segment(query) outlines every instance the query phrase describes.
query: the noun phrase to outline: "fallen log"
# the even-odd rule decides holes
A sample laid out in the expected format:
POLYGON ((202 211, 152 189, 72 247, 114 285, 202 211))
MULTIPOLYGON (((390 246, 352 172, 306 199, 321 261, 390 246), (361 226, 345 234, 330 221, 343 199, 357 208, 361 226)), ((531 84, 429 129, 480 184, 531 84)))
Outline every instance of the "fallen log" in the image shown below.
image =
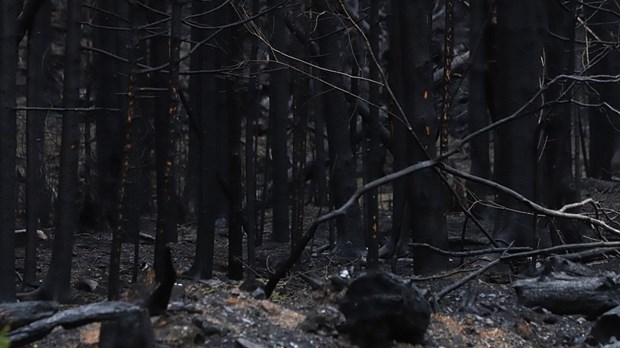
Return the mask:
POLYGON ((0 304, 0 329, 7 325, 13 330, 38 320, 51 316, 57 312, 59 306, 56 302, 40 301, 30 301, 32 302, 4 303, 0 304))
POLYGON ((143 309, 137 304, 111 301, 91 304, 65 310, 43 319, 35 321, 25 326, 9 332, 7 337, 11 342, 12 347, 21 346, 35 341, 45 336, 56 327, 71 328, 78 327, 89 323, 110 320, 115 320, 119 318, 139 315, 143 309))
POLYGON ((593 319, 620 304, 620 276, 614 275, 591 277, 572 276, 564 274, 552 273, 536 278, 525 279, 514 282, 513 286, 520 303, 528 307, 540 307, 545 308, 556 314, 581 314, 593 319))

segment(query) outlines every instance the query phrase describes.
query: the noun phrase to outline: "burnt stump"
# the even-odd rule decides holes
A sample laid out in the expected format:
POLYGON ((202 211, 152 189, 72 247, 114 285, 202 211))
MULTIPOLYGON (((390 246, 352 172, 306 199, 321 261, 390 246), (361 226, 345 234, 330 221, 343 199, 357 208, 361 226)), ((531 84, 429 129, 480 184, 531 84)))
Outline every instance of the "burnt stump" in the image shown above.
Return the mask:
POLYGON ((431 308, 423 292, 412 284, 406 284, 401 281, 391 274, 382 272, 364 274, 352 282, 340 303, 340 311, 346 316, 346 321, 338 330, 349 335, 352 341, 362 347, 381 347, 389 345, 393 340, 408 343, 420 343, 423 339, 430 322, 431 308))

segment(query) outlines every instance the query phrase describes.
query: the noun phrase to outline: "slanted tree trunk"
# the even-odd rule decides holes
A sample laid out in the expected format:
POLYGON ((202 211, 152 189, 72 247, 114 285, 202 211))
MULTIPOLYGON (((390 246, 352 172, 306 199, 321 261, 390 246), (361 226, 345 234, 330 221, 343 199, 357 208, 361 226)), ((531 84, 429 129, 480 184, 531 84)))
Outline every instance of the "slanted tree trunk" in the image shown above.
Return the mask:
POLYGON ((0 221, 0 276, 2 280, 0 284, 0 302, 15 301, 15 257, 14 252, 15 240, 14 236, 15 224, 16 192, 16 174, 15 170, 16 158, 16 114, 15 110, 16 98, 17 40, 17 25, 16 21, 18 10, 16 2, 12 0, 1 0, 0 5, 0 62, 0 112, 0 165, 3 169, 0 173, 0 221))
MULTIPOLYGON (((70 284, 74 235, 78 230, 78 156, 80 135, 79 122, 81 114, 72 110, 64 112, 62 122, 62 132, 60 154, 60 170, 57 207, 56 208, 56 226, 49 270, 43 283, 32 295, 38 299, 58 301, 67 301, 70 297, 70 284)), ((79 107, 79 97, 81 62, 80 57, 81 24, 80 23, 82 0, 69 0, 67 6, 67 28, 65 58, 65 67, 63 91, 63 106, 69 109, 79 107)))
MULTIPOLYGON (((401 49, 404 81, 401 104, 411 128, 417 139, 410 135, 407 140, 408 163, 413 164, 436 156, 436 139, 438 128, 438 120, 434 110, 432 92, 433 79, 431 49, 432 14, 433 0, 422 0, 417 2, 401 1, 400 6, 392 9, 396 15, 401 16, 401 43, 395 49, 401 49)), ((446 211, 444 186, 436 172, 429 168, 408 178, 408 203, 413 241, 417 243, 426 243, 442 249, 447 248, 447 230, 445 216, 446 211)), ((427 274, 441 269, 445 266, 446 258, 423 248, 416 248, 414 252, 414 271, 418 274, 427 274)))
MULTIPOLYGON (((27 240, 25 252, 24 283, 30 286, 36 286, 36 265, 37 257, 36 253, 38 239, 36 233, 37 229, 41 227, 40 219, 42 210, 41 203, 45 198, 44 154, 45 136, 44 132, 45 124, 45 112, 39 111, 29 111, 27 117, 27 166, 26 189, 26 218, 27 240)), ((28 34, 28 46, 27 97, 28 106, 46 107, 49 96, 49 86, 42 67, 46 53, 49 48, 51 25, 51 5, 46 1, 38 10, 34 20, 33 25, 28 34)))
MULTIPOLYGON (((346 103, 343 93, 334 89, 330 86, 323 86, 327 89, 324 95, 324 114, 329 147, 330 169, 330 179, 329 183, 333 207, 341 207, 356 190, 355 161, 350 144, 349 124, 346 110, 346 103)), ((341 50, 340 43, 337 35, 333 35, 339 28, 340 20, 336 14, 341 6, 337 1, 325 0, 319 0, 314 3, 318 12, 323 14, 318 23, 318 34, 323 37, 319 42, 321 53, 320 62, 323 68, 334 71, 340 71, 342 65, 339 58, 341 50)), ((337 218, 337 248, 346 255, 357 255, 364 249, 364 240, 362 230, 362 223, 361 210, 357 201, 347 212, 345 216, 337 218)), ((323 73, 323 79, 332 85, 338 86, 342 84, 342 76, 331 73, 323 73)))
MULTIPOLYGON (((543 71, 541 60, 543 53, 543 46, 546 18, 541 1, 529 0, 517 2, 506 0, 498 0, 497 5, 498 109, 500 118, 504 118, 512 114, 525 105, 539 89, 543 71)), ((534 199, 534 186, 536 178, 535 165, 535 135, 539 114, 534 111, 540 106, 541 100, 536 100, 527 107, 523 117, 497 128, 495 142, 495 175, 497 182, 510 188, 530 199, 534 199)), ((514 242, 515 246, 537 247, 537 237, 534 232, 535 220, 533 215, 514 212, 523 211, 529 213, 528 208, 504 193, 498 193, 497 204, 502 207, 496 220, 495 237, 507 243, 514 242)))

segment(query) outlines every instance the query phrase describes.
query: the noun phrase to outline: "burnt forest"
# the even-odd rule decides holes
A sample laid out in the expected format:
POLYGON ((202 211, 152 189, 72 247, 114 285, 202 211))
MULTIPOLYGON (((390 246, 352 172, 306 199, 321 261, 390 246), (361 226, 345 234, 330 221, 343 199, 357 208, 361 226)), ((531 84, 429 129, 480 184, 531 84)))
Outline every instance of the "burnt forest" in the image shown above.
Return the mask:
POLYGON ((620 347, 620 1, 605 0, 0 0, 0 348, 30 347, 119 348, 129 347, 340 348, 437 347, 620 347))

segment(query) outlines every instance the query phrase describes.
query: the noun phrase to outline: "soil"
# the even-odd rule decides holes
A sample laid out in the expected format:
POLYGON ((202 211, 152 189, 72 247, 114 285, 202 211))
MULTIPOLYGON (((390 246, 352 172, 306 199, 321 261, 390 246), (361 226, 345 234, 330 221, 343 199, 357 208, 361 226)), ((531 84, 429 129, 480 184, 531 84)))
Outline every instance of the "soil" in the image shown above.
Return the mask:
MULTIPOLYGON (((347 336, 339 333, 336 328, 344 319, 338 308, 338 300, 344 293, 329 285, 331 277, 353 278, 364 272, 365 260, 342 259, 329 252, 327 225, 304 254, 301 261, 279 285, 271 299, 258 299, 250 293, 239 289, 243 282, 226 278, 227 246, 225 223, 218 228, 214 279, 205 280, 183 279, 182 272, 190 267, 194 252, 195 226, 190 224, 179 228, 179 243, 172 245, 174 264, 179 275, 167 313, 152 318, 157 344, 162 347, 355 347, 347 336), (309 279, 313 279, 326 286, 314 290, 309 279)), ((450 293, 439 302, 423 342, 416 347, 582 347, 593 323, 578 315, 557 315, 541 308, 526 308, 518 303, 511 281, 523 277, 510 271, 510 267, 500 267, 491 270, 450 293)), ((73 270, 73 281, 95 281, 96 288, 91 291, 80 285, 73 289, 72 306, 105 300, 111 237, 107 234, 81 233, 75 239, 73 270)), ((133 261, 133 245, 124 245, 121 275, 125 298, 130 301, 139 300, 139 290, 144 284, 152 258, 153 241, 143 237, 140 242, 140 276, 136 283, 132 283, 133 261)), ((31 347, 97 347, 100 324, 90 324, 74 329, 57 329, 31 347)), ((480 259, 453 259, 453 270, 427 279, 414 279, 417 286, 435 293, 461 279, 484 264, 480 259)), ((269 272, 288 252, 287 246, 266 242, 258 249, 256 269, 251 270, 263 284, 269 272)), ((613 207, 618 189, 617 184, 591 181, 583 185, 589 195, 613 207)), ((397 275, 412 280, 412 260, 406 255, 393 263, 382 261, 381 267, 389 272, 394 265, 397 275)), ((447 217, 451 240, 457 240, 462 232, 463 214, 452 213, 447 217)), ((468 249, 483 247, 484 238, 469 226, 466 240, 468 249)), ((589 263, 592 268, 615 270, 620 263, 614 257, 589 263)), ((39 265, 47 265, 50 257, 50 241, 40 241, 39 265)), ((306 217, 309 223, 318 213, 318 209, 307 206, 306 217)), ((143 223, 144 234, 152 233, 154 222, 150 218, 143 223)), ((18 249, 18 271, 22 267, 23 251, 18 249)), ((409 344, 394 342, 393 347, 415 347, 409 344)), ((384 215, 381 221, 389 225, 389 215, 384 215)), ((40 268, 39 279, 44 275, 45 267, 40 268)))

